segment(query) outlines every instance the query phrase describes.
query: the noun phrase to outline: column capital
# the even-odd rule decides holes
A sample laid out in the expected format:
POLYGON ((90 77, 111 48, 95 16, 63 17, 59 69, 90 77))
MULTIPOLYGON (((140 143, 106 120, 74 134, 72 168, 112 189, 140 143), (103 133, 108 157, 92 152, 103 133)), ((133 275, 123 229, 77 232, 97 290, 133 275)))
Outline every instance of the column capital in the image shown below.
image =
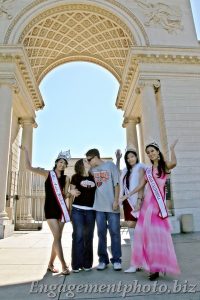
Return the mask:
POLYGON ((125 117, 123 122, 122 127, 125 128, 130 124, 134 124, 135 125, 139 123, 140 122, 140 118, 139 117, 131 118, 125 117))
POLYGON ((19 117, 18 122, 23 128, 25 125, 29 125, 33 127, 33 128, 37 128, 38 126, 34 118, 30 117, 26 117, 28 118, 20 118, 19 117))
POLYGON ((13 75, 9 74, 0 74, 0 87, 5 86, 7 86, 11 88, 14 92, 14 93, 18 94, 20 90, 17 81, 13 75))
POLYGON ((160 86, 160 80, 152 79, 140 79, 138 82, 137 89, 141 90, 143 88, 147 86, 150 86, 154 88, 154 89, 158 89, 160 86))

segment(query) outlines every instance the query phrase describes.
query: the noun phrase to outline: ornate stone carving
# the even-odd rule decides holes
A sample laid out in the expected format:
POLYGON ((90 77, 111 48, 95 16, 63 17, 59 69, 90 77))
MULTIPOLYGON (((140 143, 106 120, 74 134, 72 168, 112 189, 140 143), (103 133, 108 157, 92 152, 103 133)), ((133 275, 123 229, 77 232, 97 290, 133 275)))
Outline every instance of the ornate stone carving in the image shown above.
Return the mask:
POLYGON ((33 72, 37 81, 40 82, 45 75, 54 67, 61 63, 76 60, 88 60, 107 67, 120 81, 122 74, 130 46, 135 45, 134 37, 127 26, 116 16, 108 11, 101 8, 89 5, 77 4, 68 4, 49 9, 43 12, 33 19, 25 28, 20 37, 18 42, 23 44, 27 52, 33 72))
POLYGON ((9 20, 13 18, 12 14, 9 11, 11 7, 10 6, 14 0, 0 0, 0 17, 4 16, 8 17, 6 18, 9 19, 9 20))
POLYGON ((178 30, 183 30, 182 19, 182 14, 180 8, 174 5, 168 5, 161 2, 154 3, 144 0, 135 0, 136 4, 143 10, 146 20, 144 24, 147 26, 160 26, 164 29, 170 33, 176 32, 178 30))

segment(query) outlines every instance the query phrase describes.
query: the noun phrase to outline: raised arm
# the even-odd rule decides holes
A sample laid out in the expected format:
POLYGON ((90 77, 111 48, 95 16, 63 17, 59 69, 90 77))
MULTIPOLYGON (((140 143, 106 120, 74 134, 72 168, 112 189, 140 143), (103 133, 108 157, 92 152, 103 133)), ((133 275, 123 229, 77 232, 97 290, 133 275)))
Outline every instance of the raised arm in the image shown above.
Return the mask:
POLYGON ((47 178, 48 176, 49 171, 45 170, 46 169, 32 167, 29 157, 28 152, 29 151, 25 148, 27 147, 22 146, 18 147, 23 151, 24 151, 25 161, 25 165, 26 169, 30 171, 43 176, 47 178))
POLYGON ((144 187, 146 183, 146 178, 145 180, 144 171, 142 176, 142 170, 140 170, 141 174, 141 176, 140 174, 141 178, 138 186, 134 189, 128 194, 121 197, 120 200, 122 202, 133 195, 134 194, 142 190, 144 187))
POLYGON ((171 155, 171 160, 167 162, 166 163, 168 170, 172 169, 177 165, 177 161, 175 151, 175 147, 178 141, 178 139, 177 139, 173 142, 175 143, 172 143, 170 147, 171 155))
POLYGON ((115 153, 116 157, 116 165, 119 171, 120 171, 120 160, 122 156, 121 150, 119 149, 117 149, 115 153))

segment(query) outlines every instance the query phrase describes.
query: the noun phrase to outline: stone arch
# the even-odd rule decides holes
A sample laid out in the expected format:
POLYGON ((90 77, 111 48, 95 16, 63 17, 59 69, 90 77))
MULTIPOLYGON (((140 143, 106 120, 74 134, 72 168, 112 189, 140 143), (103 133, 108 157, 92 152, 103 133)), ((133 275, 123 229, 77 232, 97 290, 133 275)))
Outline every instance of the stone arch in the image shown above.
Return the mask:
POLYGON ((4 42, 8 44, 22 44, 27 52, 36 80, 39 83, 46 74, 52 69, 60 64, 71 61, 78 60, 94 62, 108 69, 117 79, 120 83, 122 77, 129 51, 131 47, 145 45, 149 44, 148 38, 141 23, 130 11, 114 0, 107 1, 107 7, 96 3, 90 4, 70 3, 59 1, 55 4, 48 3, 48 6, 44 0, 38 0, 26 7, 13 21, 10 25, 6 34, 4 42))

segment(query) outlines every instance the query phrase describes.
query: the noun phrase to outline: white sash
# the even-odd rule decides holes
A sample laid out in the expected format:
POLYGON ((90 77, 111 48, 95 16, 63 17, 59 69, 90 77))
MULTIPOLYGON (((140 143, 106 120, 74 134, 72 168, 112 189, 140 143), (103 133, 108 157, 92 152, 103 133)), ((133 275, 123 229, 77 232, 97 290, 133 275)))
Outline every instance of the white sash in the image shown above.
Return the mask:
POLYGON ((158 186, 155 180, 154 179, 152 171, 152 168, 147 168, 146 171, 146 175, 151 188, 153 193, 155 197, 160 210, 159 215, 162 219, 167 218, 168 216, 168 214, 164 199, 163 199, 158 186))
POLYGON ((62 194, 58 180, 58 179, 55 172, 54 171, 50 171, 50 177, 52 186, 58 203, 59 204, 62 211, 62 215, 61 222, 69 222, 70 220, 69 214, 67 209, 65 201, 62 194))
MULTIPOLYGON (((132 208, 131 215, 136 218, 139 218, 139 211, 135 211, 134 205, 133 204, 129 198, 127 198, 127 200, 131 208, 132 208)), ((126 185, 125 183, 125 179, 124 182, 124 191, 125 195, 128 195, 129 194, 129 190, 126 185)), ((137 201, 137 199, 135 204, 136 206, 137 201)))

